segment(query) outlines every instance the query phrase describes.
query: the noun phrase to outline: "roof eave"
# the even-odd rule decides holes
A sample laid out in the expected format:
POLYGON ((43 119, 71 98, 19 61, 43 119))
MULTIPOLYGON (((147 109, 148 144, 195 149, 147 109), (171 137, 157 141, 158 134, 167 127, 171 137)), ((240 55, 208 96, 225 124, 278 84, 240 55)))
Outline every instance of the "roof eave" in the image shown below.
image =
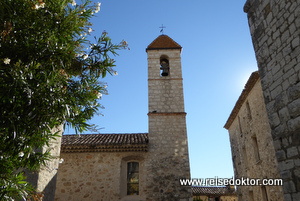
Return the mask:
POLYGON ((173 49, 179 49, 181 52, 182 48, 183 47, 167 47, 163 48, 146 48, 146 52, 149 50, 160 50, 173 49))
POLYGON ((259 79, 260 78, 259 75, 258 71, 254 71, 250 76, 246 84, 244 89, 243 90, 236 103, 229 117, 224 126, 224 128, 228 130, 232 124, 244 102, 245 102, 249 94, 256 83, 259 79))
POLYGON ((136 145, 118 145, 100 146, 89 146, 85 145, 71 146, 62 146, 61 149, 61 153, 71 153, 90 152, 128 152, 132 151, 139 152, 147 152, 148 150, 148 144, 138 144, 136 145))

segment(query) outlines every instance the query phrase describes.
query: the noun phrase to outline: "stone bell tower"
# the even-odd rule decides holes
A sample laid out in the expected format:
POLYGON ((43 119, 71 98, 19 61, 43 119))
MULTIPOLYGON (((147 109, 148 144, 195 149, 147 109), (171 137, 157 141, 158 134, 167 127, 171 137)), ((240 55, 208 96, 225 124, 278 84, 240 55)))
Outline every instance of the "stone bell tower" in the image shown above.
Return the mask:
POLYGON ((181 186, 179 180, 183 178, 190 178, 190 174, 188 150, 186 123, 186 114, 184 109, 183 86, 181 64, 181 51, 182 47, 167 35, 159 35, 146 49, 148 60, 148 83, 149 111, 148 115, 149 123, 149 155, 147 167, 151 175, 148 175, 147 182, 147 192, 149 200, 163 200, 182 201, 191 200, 191 187, 181 186))

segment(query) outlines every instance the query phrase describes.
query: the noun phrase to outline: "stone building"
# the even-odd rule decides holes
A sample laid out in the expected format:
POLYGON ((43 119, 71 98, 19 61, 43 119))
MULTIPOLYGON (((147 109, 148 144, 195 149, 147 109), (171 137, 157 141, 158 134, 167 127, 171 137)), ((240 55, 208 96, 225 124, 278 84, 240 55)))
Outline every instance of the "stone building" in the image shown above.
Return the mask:
POLYGON ((55 200, 60 201, 70 200, 75 201, 115 201, 119 200, 126 201, 163 201, 168 200, 177 201, 185 201, 192 200, 191 187, 179 185, 179 178, 190 178, 188 150, 186 127, 186 114, 184 108, 183 90, 181 66, 181 46, 172 39, 166 35, 159 35, 146 49, 148 56, 148 65, 149 129, 149 133, 121 134, 69 135, 65 135, 62 139, 61 157, 65 160, 59 167, 55 200))
MULTIPOLYGON (((273 143, 265 105, 258 71, 251 74, 251 75, 233 109, 224 127, 229 131, 235 178, 239 178, 260 179, 262 183, 262 179, 277 179, 280 177, 278 169, 278 165, 275 156, 275 151, 273 143)), ((283 201, 282 185, 256 185, 252 186, 248 186, 237 186, 237 191, 239 200, 248 201, 254 201, 258 200, 265 201, 274 200, 279 201, 283 201)))
POLYGON ((251 35, 260 74, 263 94, 268 116, 268 121, 271 128, 271 134, 275 149, 275 153, 281 177, 284 179, 284 201, 296 201, 300 200, 300 158, 299 154, 300 148, 300 55, 300 1, 296 0, 292 1, 288 0, 247 0, 243 10, 247 13, 251 35))

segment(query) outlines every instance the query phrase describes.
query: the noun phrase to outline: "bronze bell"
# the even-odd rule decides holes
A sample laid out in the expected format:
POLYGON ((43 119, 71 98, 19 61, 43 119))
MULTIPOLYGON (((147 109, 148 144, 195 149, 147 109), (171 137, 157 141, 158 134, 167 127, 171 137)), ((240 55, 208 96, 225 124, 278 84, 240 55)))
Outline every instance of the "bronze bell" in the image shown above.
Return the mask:
POLYGON ((161 76, 168 76, 169 74, 169 66, 167 62, 166 61, 162 61, 161 66, 161 68, 160 68, 162 71, 161 76))

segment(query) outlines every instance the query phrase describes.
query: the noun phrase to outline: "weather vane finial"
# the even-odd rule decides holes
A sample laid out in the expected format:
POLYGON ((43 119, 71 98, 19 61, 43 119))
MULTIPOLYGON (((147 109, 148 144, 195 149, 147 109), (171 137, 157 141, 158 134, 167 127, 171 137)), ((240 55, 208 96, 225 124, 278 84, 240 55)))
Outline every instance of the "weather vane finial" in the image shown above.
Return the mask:
POLYGON ((160 33, 162 33, 162 36, 164 34, 163 31, 165 30, 163 29, 167 27, 163 26, 163 23, 161 27, 158 28, 161 28, 160 33))

